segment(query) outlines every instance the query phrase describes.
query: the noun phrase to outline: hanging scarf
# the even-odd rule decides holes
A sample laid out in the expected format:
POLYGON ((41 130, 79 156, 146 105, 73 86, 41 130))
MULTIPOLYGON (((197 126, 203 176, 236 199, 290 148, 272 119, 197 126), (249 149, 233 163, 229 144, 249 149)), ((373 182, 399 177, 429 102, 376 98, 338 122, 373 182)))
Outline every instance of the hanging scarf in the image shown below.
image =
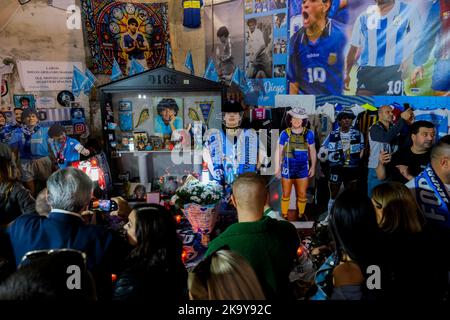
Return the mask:
POLYGON ((425 170, 420 173, 414 180, 416 193, 416 198, 419 205, 427 219, 431 220, 446 227, 450 227, 449 214, 450 197, 445 186, 436 174, 430 165, 428 165, 425 170), (427 184, 430 187, 431 191, 424 188, 427 184))
POLYGON ((38 125, 34 126, 34 127, 31 131, 26 125, 22 126, 23 138, 24 138, 23 142, 22 157, 26 159, 32 159, 32 155, 31 145, 32 135, 37 132, 40 128, 38 125))

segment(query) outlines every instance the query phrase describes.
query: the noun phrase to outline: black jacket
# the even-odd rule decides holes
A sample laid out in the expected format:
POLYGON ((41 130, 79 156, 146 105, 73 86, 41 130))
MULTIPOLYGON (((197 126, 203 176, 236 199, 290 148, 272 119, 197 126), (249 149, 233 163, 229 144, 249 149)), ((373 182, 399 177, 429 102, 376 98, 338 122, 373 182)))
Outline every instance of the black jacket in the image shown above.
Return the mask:
POLYGON ((17 181, 11 184, 7 183, 0 184, 0 225, 5 225, 11 222, 16 218, 22 214, 36 213, 35 204, 35 199, 31 195, 30 191, 17 181))
POLYGON ((169 269, 166 263, 162 262, 155 262, 147 259, 143 260, 136 258, 128 258, 124 270, 119 276, 115 284, 113 292, 113 300, 124 300, 128 301, 139 300, 146 300, 149 304, 153 301, 163 301, 176 304, 188 300, 187 285, 187 272, 182 262, 180 256, 180 260, 176 262, 176 265, 169 269))

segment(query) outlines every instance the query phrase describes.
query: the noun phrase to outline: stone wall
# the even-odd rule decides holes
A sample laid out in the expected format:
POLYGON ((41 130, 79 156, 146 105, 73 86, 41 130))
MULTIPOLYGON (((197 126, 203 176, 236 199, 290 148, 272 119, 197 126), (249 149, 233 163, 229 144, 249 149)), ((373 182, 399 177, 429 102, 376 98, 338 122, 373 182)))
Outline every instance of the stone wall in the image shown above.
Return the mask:
MULTIPOLYGON (((0 11, 0 63, 6 57, 11 57, 13 61, 26 60, 51 61, 80 61, 85 65, 89 58, 89 51, 86 43, 84 43, 83 30, 71 30, 67 28, 66 23, 68 15, 64 10, 55 8, 48 5, 47 0, 33 0, 21 7, 16 0, 5 0, 5 4, 0 11)), ((205 64, 205 45, 203 28, 189 29, 182 26, 183 12, 180 0, 157 1, 149 0, 140 2, 152 3, 161 2, 169 2, 169 24, 174 64, 176 69, 185 72, 184 62, 187 51, 191 50, 193 57, 194 65, 197 75, 203 75, 205 64)), ((100 135, 100 112, 95 89, 89 98, 82 94, 77 98, 85 106, 90 128, 94 135, 100 135)), ((13 104, 13 94, 25 93, 20 83, 16 67, 14 73, 8 76, 9 86, 9 95, 2 98, 2 105, 13 104)), ((39 96, 52 96, 56 99, 58 92, 25 92, 39 96)), ((109 82, 109 76, 98 75, 100 84, 109 82)))

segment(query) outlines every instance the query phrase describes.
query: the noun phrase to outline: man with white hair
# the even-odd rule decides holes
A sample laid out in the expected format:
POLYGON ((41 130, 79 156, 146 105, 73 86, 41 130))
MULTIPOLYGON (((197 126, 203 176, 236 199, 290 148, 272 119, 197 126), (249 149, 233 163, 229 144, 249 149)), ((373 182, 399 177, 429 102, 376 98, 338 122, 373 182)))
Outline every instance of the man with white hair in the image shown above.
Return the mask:
MULTIPOLYGON (((52 173, 47 182, 47 198, 52 210, 46 217, 33 214, 21 215, 7 228, 17 265, 19 265, 26 252, 37 250, 71 248, 87 253, 87 267, 93 274, 97 281, 106 281, 100 283, 108 285, 107 279, 113 269, 112 251, 117 249, 112 233, 105 226, 91 225, 86 225, 81 215, 82 212, 87 210, 92 196, 93 184, 89 177, 83 171, 70 167, 52 173)), ((105 288, 100 285, 99 291, 105 288)))

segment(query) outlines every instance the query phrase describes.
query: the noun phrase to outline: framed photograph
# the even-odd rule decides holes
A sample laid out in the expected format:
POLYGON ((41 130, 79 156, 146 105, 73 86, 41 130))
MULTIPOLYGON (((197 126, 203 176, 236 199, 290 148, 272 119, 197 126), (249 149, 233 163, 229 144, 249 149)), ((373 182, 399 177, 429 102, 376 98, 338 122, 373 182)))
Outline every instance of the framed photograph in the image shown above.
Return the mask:
POLYGON ((148 137, 147 132, 143 131, 133 132, 134 142, 134 143, 136 150, 141 151, 145 151, 148 143, 148 137))
POLYGON ((154 108, 153 112, 154 122, 154 133, 163 137, 166 136, 170 137, 172 134, 173 128, 177 130, 179 129, 183 129, 183 98, 159 97, 154 97, 154 108))
POLYGON ((149 141, 150 144, 153 150, 158 150, 162 149, 163 145, 163 141, 161 137, 157 136, 150 136, 149 141))
POLYGON ((24 109, 31 108, 35 108, 35 99, 34 95, 14 95, 14 103, 15 107, 19 107, 24 109))
POLYGON ((132 199, 138 201, 145 201, 147 198, 147 194, 151 192, 151 183, 147 183, 147 185, 144 185, 140 183, 130 183, 130 187, 127 195, 128 199, 132 199))
POLYGON ((130 101, 119 101, 119 111, 132 111, 132 102, 130 101))

